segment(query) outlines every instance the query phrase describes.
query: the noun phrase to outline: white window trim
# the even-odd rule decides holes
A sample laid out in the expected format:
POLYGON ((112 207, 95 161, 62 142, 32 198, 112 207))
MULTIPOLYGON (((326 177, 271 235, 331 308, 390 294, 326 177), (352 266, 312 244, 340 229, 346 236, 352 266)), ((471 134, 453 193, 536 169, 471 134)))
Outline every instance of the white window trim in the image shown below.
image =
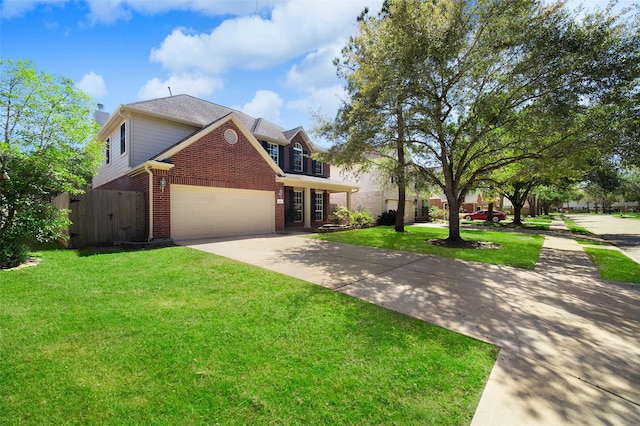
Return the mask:
POLYGON ((279 145, 266 142, 267 144, 267 151, 269 155, 274 161, 277 164, 279 164, 279 145), (275 152, 275 157, 274 155, 275 152))
POLYGON ((323 192, 316 192, 315 195, 315 221, 321 221, 323 220, 324 212, 324 196, 323 192))
POLYGON ((293 200, 294 218, 294 222, 302 222, 304 217, 303 206, 303 201, 304 195, 303 191, 294 190, 293 200), (298 215, 299 214, 300 218, 298 221, 298 215), (298 198, 299 202, 295 202, 298 198))
POLYGON ((293 168, 295 172, 303 172, 304 168, 303 163, 304 159, 303 158, 303 149, 301 145, 302 144, 296 143, 293 148, 294 154, 293 164, 293 168), (298 163, 297 158, 299 158, 299 165, 298 163))
POLYGON ((128 127, 126 124, 126 122, 125 122, 121 124, 119 132, 120 136, 120 147, 120 155, 122 156, 126 154, 127 152, 127 139, 129 139, 127 134, 129 125, 128 127))

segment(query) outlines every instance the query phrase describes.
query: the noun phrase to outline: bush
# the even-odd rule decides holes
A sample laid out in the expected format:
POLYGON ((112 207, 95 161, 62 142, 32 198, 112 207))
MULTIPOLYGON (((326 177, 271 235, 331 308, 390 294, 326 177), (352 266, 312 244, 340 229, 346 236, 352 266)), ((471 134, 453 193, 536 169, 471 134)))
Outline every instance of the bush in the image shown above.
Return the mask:
POLYGON ((14 241, 7 241, 0 239, 0 269, 10 268, 18 266, 26 261, 29 256, 29 249, 26 245, 18 243, 14 241))
POLYGON ((382 215, 379 216, 377 221, 378 225, 387 226, 395 225, 396 217, 397 213, 396 210, 388 210, 387 212, 383 212, 382 215))
POLYGON ((366 211, 364 210, 360 212, 355 212, 351 214, 351 223, 354 227, 359 228, 368 228, 374 224, 374 220, 372 216, 366 211))
POLYGON ((428 210, 430 220, 443 219, 444 219, 445 215, 445 211, 435 206, 430 206, 428 210))
POLYGON ((337 210, 330 215, 329 218, 333 224, 342 225, 349 225, 351 222, 351 213, 345 206, 340 206, 337 210))
POLYGON ((358 212, 353 212, 349 211, 345 206, 340 206, 334 213, 330 215, 330 219, 333 224, 342 225, 350 225, 356 228, 364 228, 369 227, 373 225, 374 221, 373 217, 366 211, 358 212))

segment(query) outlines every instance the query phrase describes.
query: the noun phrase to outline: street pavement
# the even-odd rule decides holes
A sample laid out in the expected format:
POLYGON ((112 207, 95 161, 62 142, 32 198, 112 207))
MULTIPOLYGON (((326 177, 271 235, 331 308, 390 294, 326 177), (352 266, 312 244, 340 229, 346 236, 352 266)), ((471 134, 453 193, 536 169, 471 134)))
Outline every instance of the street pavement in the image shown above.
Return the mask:
POLYGON ((640 220, 631 218, 623 218, 618 214, 602 214, 596 215, 576 214, 570 216, 576 223, 591 232, 600 236, 612 244, 616 246, 625 254, 640 264, 640 220))
POLYGON ((239 239, 184 241, 178 243, 300 278, 499 346, 501 350, 474 417, 473 425, 561 425, 594 424, 623 425, 640 424, 640 289, 602 281, 593 265, 580 246, 568 235, 547 236, 535 271, 396 251, 326 242, 295 235, 272 235, 239 239))

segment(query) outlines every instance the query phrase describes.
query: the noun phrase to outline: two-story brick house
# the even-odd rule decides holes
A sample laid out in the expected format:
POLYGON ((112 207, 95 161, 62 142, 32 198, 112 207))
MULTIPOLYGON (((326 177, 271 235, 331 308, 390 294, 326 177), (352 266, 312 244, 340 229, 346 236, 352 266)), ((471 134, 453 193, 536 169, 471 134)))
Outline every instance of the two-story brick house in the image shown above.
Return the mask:
POLYGON ((315 161, 312 156, 316 149, 302 127, 286 130, 262 118, 255 119, 241 112, 186 95, 179 95, 165 98, 120 105, 99 131, 98 137, 106 143, 104 160, 93 182, 94 189, 136 190, 145 193, 149 239, 171 238, 175 240, 282 232, 292 228, 310 229, 326 221, 329 213, 329 193, 343 192, 349 197, 358 187, 330 179, 330 164, 315 161))

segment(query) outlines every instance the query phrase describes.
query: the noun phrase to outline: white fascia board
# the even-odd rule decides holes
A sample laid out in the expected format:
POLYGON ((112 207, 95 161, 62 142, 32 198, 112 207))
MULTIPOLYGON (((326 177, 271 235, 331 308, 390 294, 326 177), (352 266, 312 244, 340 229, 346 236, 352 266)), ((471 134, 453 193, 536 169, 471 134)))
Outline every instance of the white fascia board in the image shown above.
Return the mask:
POLYGON ((133 176, 144 173, 147 167, 152 170, 169 170, 173 168, 175 164, 173 164, 151 160, 140 164, 129 171, 126 175, 133 176))
POLYGON ((286 186, 301 188, 308 188, 324 190, 330 192, 357 192, 360 187, 332 180, 321 178, 308 177, 304 175, 287 175, 282 177, 277 177, 277 182, 281 182, 286 186))

